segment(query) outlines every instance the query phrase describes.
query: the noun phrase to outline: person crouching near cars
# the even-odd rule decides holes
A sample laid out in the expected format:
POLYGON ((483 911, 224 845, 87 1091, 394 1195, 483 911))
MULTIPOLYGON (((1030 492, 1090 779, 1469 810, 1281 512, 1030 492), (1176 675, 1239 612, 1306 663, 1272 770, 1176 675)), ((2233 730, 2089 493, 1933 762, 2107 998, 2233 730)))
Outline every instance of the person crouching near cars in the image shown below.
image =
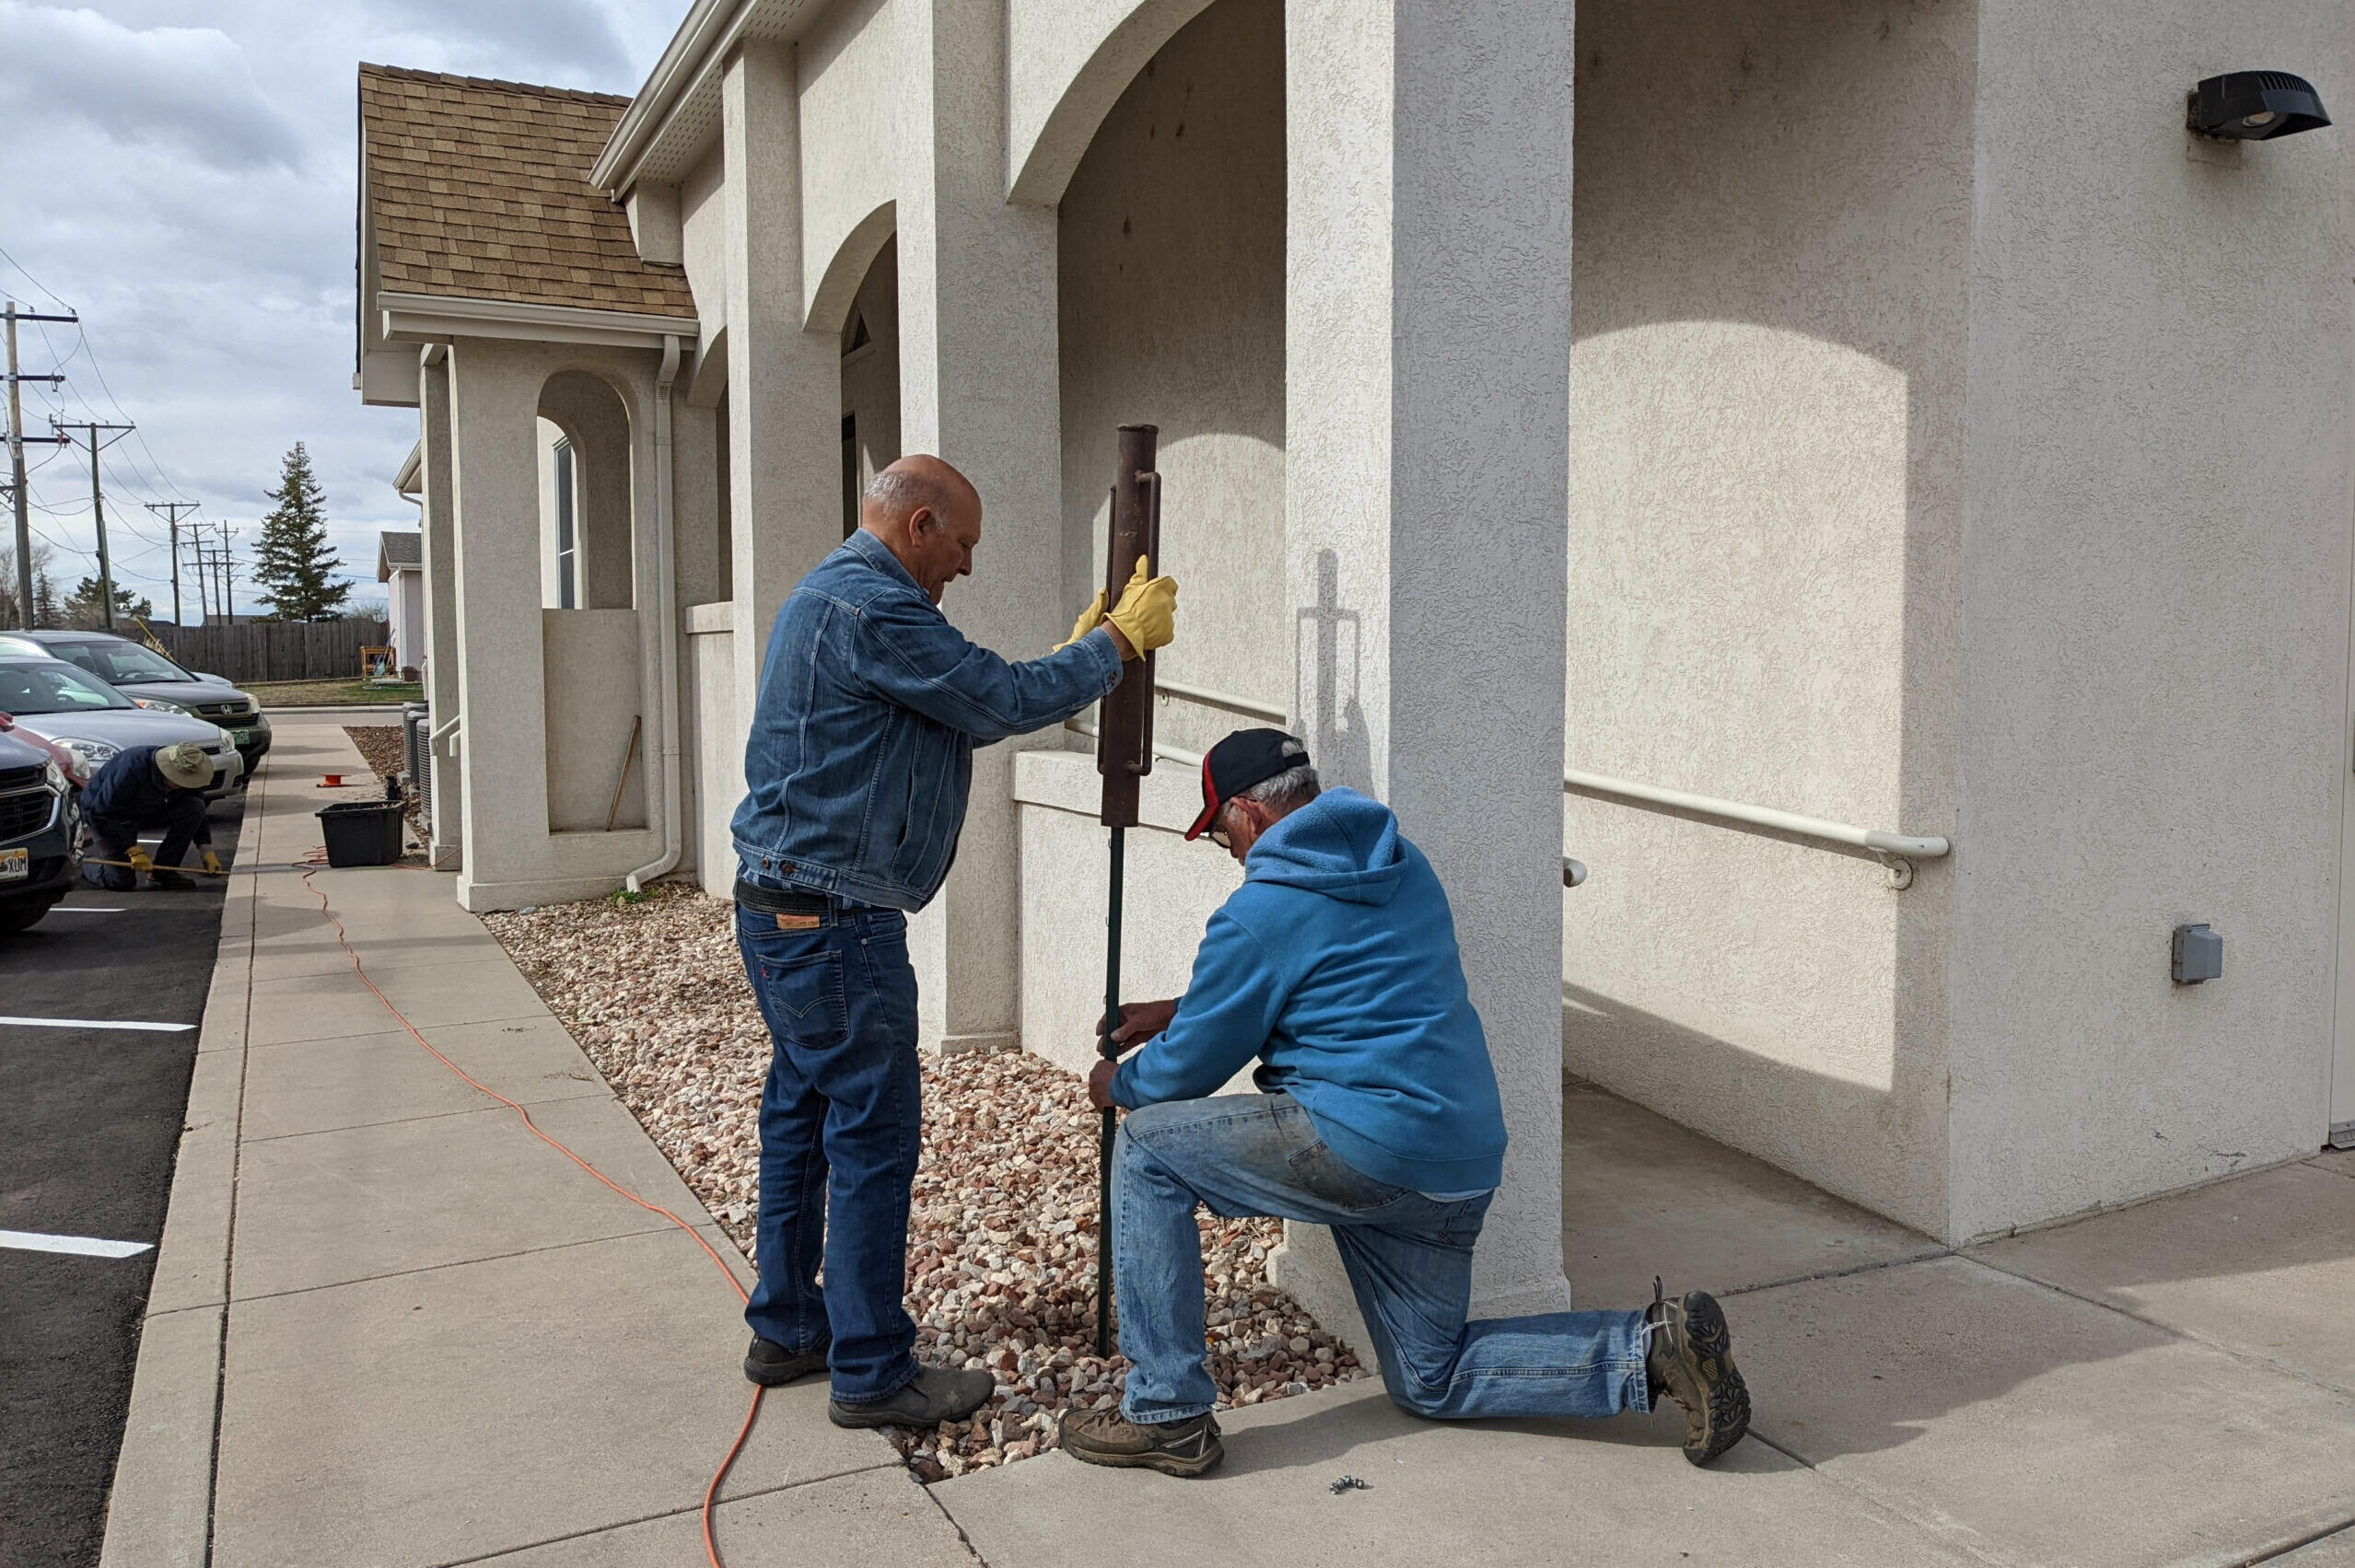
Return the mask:
POLYGON ((1492 1062, 1463 975, 1448 900, 1430 865, 1383 805, 1343 786, 1322 791, 1302 744, 1273 729, 1232 733, 1204 760, 1204 808, 1186 838, 1207 834, 1245 866, 1244 882, 1209 921, 1183 998, 1123 1006, 1114 1045, 1147 1044, 1122 1062, 1099 1062, 1089 1082, 1091 1101, 1129 1109, 1115 1143, 1112 1229, 1122 1351, 1133 1364, 1119 1409, 1067 1412, 1059 1446, 1083 1462, 1196 1476, 1222 1458, 1207 1352, 1196 1204, 1225 1217, 1274 1216, 1331 1226, 1393 1401, 1428 1418, 1609 1416, 1673 1400, 1686 1411, 1685 1456, 1696 1465, 1717 1458, 1747 1430, 1750 1404, 1718 1302, 1699 1290, 1637 1310, 1569 1312, 1467 1322, 1475 1244, 1501 1175, 1506 1133, 1492 1062), (1207 1098, 1256 1056, 1258 1094, 1207 1098))
POLYGON ((202 846, 202 869, 217 876, 223 867, 213 847, 203 792, 213 784, 214 761, 195 743, 184 742, 169 745, 128 747, 108 761, 83 789, 83 815, 99 860, 128 864, 86 865, 85 877, 110 890, 132 890, 144 872, 154 888, 186 889, 193 884, 180 869, 191 846, 202 846), (161 830, 163 837, 152 857, 139 841, 141 832, 161 830))

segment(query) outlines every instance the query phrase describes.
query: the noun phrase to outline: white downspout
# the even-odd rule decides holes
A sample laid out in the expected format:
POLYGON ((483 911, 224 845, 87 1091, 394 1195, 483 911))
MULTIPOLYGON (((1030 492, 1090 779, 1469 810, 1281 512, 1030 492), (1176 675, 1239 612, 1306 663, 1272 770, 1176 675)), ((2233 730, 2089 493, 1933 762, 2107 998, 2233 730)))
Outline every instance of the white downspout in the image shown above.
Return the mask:
POLYGON ((676 866, 682 852, 682 753, 678 692, 678 622, 674 577, 675 551, 672 459, 672 387, 682 360, 679 336, 665 333, 654 411, 655 483, 657 492, 659 651, 658 657, 662 750, 663 854, 655 861, 630 873, 624 885, 633 893, 676 866))

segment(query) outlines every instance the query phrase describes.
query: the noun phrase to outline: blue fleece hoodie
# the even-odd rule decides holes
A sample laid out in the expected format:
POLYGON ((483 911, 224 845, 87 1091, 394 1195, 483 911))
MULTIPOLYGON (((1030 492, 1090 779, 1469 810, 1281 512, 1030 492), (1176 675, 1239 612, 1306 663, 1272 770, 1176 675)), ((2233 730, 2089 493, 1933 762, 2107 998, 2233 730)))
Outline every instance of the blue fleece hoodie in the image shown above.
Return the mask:
POLYGON ((1112 1098, 1126 1108, 1212 1095, 1254 1055, 1264 1060, 1253 1078, 1263 1090, 1291 1093, 1333 1153, 1374 1179, 1427 1192, 1456 1192, 1497 1187, 1507 1139, 1497 1085, 1480 1022, 1468 998, 1446 895, 1423 854, 1400 834, 1390 808, 1347 787, 1335 787, 1275 823, 1250 849, 1244 882, 1209 921, 1185 994, 1169 1028, 1124 1063, 1113 1080, 1112 1098))

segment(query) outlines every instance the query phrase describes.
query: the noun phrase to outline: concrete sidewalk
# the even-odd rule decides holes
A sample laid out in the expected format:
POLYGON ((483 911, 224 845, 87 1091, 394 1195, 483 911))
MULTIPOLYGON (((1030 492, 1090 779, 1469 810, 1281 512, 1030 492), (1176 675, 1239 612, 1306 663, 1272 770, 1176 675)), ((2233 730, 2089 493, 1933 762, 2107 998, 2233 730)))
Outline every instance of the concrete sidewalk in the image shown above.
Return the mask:
MULTIPOLYGON (((1406 1419, 1369 1383, 1226 1414, 1228 1464, 1198 1482, 1088 1469, 1057 1454, 921 1489, 880 1437, 831 1428, 815 1383, 772 1393, 717 1512, 730 1564, 1253 1564, 1300 1568, 1438 1563, 2241 1564, 2355 1567, 2355 1154, 2328 1156, 1959 1255, 1603 1094, 1572 1085, 1565 1099, 1566 1260, 1583 1306, 1637 1305, 1654 1273, 1724 1294, 1756 1402, 1755 1435, 1707 1471, 1683 1463, 1674 1417, 1445 1426, 1406 1419), (1330 1493, 1345 1472, 1372 1490, 1330 1493)), ((698 1500, 745 1407, 736 1295, 686 1236, 602 1190, 422 1051, 356 981, 298 872, 267 869, 234 883, 110 1522, 105 1562, 121 1565, 700 1563, 698 1500)), ((621 1183, 720 1234, 443 877, 414 870, 318 873, 377 982, 429 1039, 621 1183)), ((247 864, 284 865, 317 843, 315 774, 360 767, 339 727, 285 724, 248 814, 247 864)))
MULTIPOLYGON (((689 1237, 601 1188, 423 1051, 360 984, 298 870, 279 869, 319 844, 317 774, 367 772, 334 716, 281 726, 249 807, 242 860, 263 870, 234 878, 107 1529, 108 1567, 505 1563, 701 1562, 699 1501, 749 1404, 738 1296, 689 1237)), ((689 1220, 731 1261, 734 1249, 476 919, 457 909, 445 877, 387 867, 314 874, 377 983, 430 1040, 620 1184, 689 1220)), ((717 1524, 734 1568, 810 1562, 812 1539, 833 1540, 822 1560, 845 1563, 970 1563, 955 1531, 879 1434, 841 1432, 824 1420, 822 1383, 775 1391, 724 1492, 717 1524)))

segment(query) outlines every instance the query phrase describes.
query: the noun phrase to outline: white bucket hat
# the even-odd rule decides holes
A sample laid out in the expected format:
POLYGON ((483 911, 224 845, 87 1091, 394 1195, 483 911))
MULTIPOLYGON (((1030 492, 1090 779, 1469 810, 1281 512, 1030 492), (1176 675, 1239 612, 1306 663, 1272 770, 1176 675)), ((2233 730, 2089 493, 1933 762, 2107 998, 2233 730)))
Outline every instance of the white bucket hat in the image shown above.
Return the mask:
POLYGON ((157 768, 170 783, 186 789, 204 789, 212 784, 215 774, 213 759, 195 742, 181 742, 159 748, 154 756, 157 768))

